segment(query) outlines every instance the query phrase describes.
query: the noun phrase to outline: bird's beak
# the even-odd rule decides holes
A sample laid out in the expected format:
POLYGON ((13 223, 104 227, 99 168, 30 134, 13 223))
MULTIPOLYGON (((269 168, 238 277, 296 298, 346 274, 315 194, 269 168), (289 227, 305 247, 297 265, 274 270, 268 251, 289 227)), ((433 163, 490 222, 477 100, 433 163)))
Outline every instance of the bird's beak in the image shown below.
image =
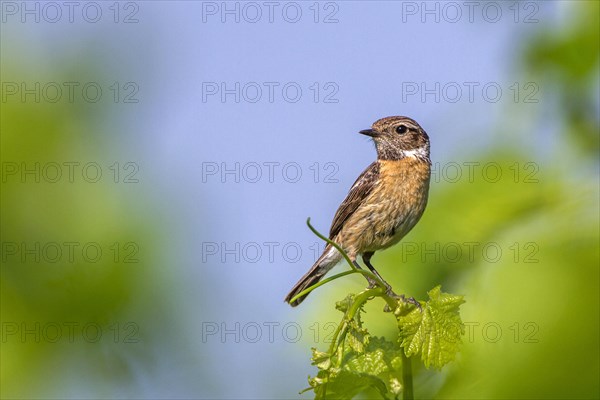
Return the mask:
POLYGON ((362 130, 358 132, 360 133, 371 137, 375 137, 374 138, 379 136, 379 132, 376 131, 372 129, 365 129, 367 130, 362 130))

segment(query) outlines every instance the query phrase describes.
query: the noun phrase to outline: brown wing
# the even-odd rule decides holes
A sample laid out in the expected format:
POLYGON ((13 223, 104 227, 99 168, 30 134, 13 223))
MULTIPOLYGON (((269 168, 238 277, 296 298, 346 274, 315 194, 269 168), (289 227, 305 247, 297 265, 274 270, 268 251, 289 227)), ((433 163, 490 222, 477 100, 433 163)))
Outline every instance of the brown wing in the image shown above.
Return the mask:
POLYGON ((379 163, 375 161, 365 169, 357 179, 351 188, 347 196, 338 209, 334 217, 331 227, 329 237, 331 240, 339 233, 344 223, 354 212, 374 188, 379 176, 379 163))

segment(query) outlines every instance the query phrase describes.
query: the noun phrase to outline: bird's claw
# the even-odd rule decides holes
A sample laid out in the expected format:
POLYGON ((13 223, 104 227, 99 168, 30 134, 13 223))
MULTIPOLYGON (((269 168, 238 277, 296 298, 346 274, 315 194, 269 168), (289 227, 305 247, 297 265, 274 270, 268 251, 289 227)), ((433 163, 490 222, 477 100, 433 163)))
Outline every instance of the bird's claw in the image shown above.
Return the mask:
POLYGON ((422 307, 419 301, 417 301, 414 297, 406 298, 405 295, 401 295, 403 296, 400 296, 403 302, 404 301, 406 303, 415 305, 422 313, 422 307))
POLYGON ((370 289, 372 289, 378 287, 379 285, 377 281, 369 277, 367 277, 367 280, 369 284, 367 288, 370 289))
MULTIPOLYGON (((390 287, 390 289, 386 292, 387 295, 396 300, 399 301, 416 306, 421 312, 423 311, 420 302, 413 297, 407 298, 404 294, 402 295, 398 295, 393 292, 390 287)), ((384 307, 384 312, 391 312, 392 310, 388 304, 387 303, 384 307)))
MULTIPOLYGON (((394 292, 393 291, 390 285, 386 285, 386 295, 390 297, 395 300, 398 300, 403 298, 403 296, 400 296, 398 295, 394 292)), ((383 311, 386 312, 391 312, 393 311, 388 304, 386 304, 383 311)))

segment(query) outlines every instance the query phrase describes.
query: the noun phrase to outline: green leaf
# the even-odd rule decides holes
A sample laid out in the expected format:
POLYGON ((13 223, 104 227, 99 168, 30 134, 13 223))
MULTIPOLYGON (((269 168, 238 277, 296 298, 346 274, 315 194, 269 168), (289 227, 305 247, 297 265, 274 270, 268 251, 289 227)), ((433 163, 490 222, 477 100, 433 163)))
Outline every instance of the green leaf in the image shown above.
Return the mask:
POLYGON ((347 343, 350 349, 358 353, 364 352, 365 348, 369 341, 369 335, 366 329, 362 328, 360 324, 353 320, 349 325, 349 329, 347 337, 347 343))
POLYGON ((331 366, 331 356, 329 353, 323 352, 318 351, 316 348, 312 348, 312 365, 318 366, 317 367, 321 370, 328 370, 331 366))
MULTIPOLYGON (((426 366, 440 368, 455 357, 464 328, 458 313, 459 306, 463 303, 463 297, 442 293, 439 286, 430 291, 427 303, 420 302, 418 307, 402 298, 391 297, 383 287, 385 283, 379 282, 381 286, 368 288, 356 295, 350 294, 336 304, 336 309, 345 314, 334 333, 332 342, 327 352, 322 352, 312 347, 312 362, 319 370, 316 376, 308 379, 310 387, 302 392, 313 389, 316 399, 351 399, 361 393, 371 396, 376 392, 384 399, 398 399, 401 393, 404 399, 413 399, 412 370, 410 356, 420 354, 426 366), (398 340, 392 342, 384 338, 371 337, 367 329, 363 327, 362 315, 366 303, 375 297, 385 300, 387 310, 393 310, 398 324, 399 332, 398 340)), ((343 250, 339 249, 350 265, 351 262, 343 250)), ((319 237, 323 238, 309 223, 311 228, 319 237)), ((380 279, 373 275, 374 280, 380 279)))
POLYGON ((461 338, 464 333, 464 326, 459 314, 459 307, 464 301, 462 296, 453 295, 440 292, 442 287, 438 286, 428 292, 429 298, 421 310, 415 307, 408 314, 397 316, 399 331, 399 342, 407 357, 419 355, 427 368, 432 367, 440 369, 446 364, 454 359, 462 342, 461 338))
POLYGON ((363 311, 362 306, 354 307, 355 295, 349 295, 343 300, 337 303, 336 308, 345 314, 342 323, 343 330, 340 334, 339 345, 334 347, 328 352, 321 352, 313 348, 312 364, 320 368, 317 376, 309 379, 309 384, 314 390, 317 399, 335 398, 340 399, 350 399, 362 392, 369 390, 376 390, 383 398, 387 398, 389 384, 392 388, 391 393, 397 395, 402 386, 398 384, 401 375, 401 371, 394 371, 393 365, 401 365, 394 360, 401 356, 401 350, 399 346, 382 338, 372 338, 366 329, 362 327, 362 322, 360 316, 363 311), (352 308, 356 312, 350 315, 352 308))
MULTIPOLYGON (((364 347, 362 352, 353 351, 348 343, 344 348, 344 362, 340 368, 321 369, 315 378, 309 378, 309 384, 314 388, 317 399, 336 398, 349 399, 362 392, 369 390, 375 390, 384 398, 395 397, 401 393, 402 386, 401 382, 401 354, 402 350, 397 343, 388 341, 383 338, 371 337, 365 332, 370 343, 364 347)), ((321 361, 327 358, 327 354, 318 352, 313 350, 313 365, 317 361, 316 356, 321 361)))
MULTIPOLYGON (((387 389, 384 381, 375 376, 367 374, 357 374, 346 371, 340 371, 333 377, 327 383, 319 380, 319 384, 315 388, 315 399, 345 399, 349 400, 353 398, 358 394, 372 387, 379 392, 382 397, 386 398, 387 389)), ((314 381, 320 379, 318 377, 308 381, 313 385, 314 381)))
POLYGON ((354 302, 355 294, 350 293, 352 294, 347 295, 343 300, 336 302, 336 306, 335 304, 336 309, 344 313, 346 313, 354 302))

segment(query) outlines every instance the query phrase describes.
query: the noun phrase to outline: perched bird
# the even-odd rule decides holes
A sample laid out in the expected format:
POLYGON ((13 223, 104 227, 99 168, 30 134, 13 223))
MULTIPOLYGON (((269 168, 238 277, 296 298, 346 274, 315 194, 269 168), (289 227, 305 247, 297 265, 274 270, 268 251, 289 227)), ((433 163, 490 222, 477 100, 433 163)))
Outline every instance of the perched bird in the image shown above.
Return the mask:
MULTIPOLYGON (((351 188, 347 196, 336 212, 330 229, 329 238, 344 249, 354 264, 360 268, 356 259, 361 254, 363 261, 372 272, 381 278, 369 261, 375 252, 389 247, 399 242, 415 225, 422 215, 427 203, 431 169, 429 137, 417 122, 410 118, 402 116, 393 116, 381 119, 375 122, 370 129, 360 131, 360 133, 372 137, 377 151, 377 159, 363 171, 351 188)), ((292 298, 317 282, 342 259, 342 255, 332 245, 327 245, 317 261, 292 289, 285 299, 292 306, 296 306, 302 302, 306 295, 291 302, 292 298)))

